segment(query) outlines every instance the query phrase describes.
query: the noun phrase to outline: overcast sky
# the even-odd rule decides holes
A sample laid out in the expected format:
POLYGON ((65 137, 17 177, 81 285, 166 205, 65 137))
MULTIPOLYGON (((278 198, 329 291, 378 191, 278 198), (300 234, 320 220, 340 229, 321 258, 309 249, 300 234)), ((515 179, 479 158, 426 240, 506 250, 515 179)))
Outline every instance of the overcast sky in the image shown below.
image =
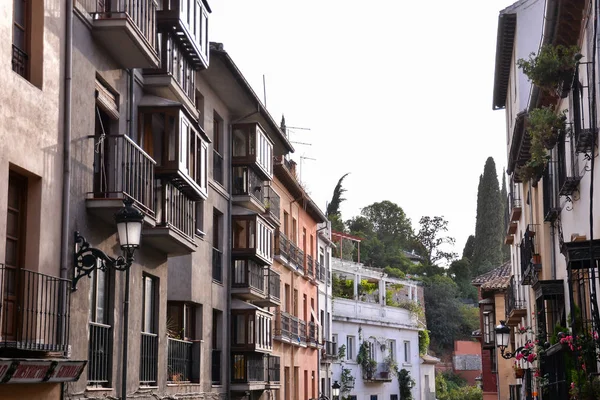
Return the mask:
POLYGON ((416 229, 421 216, 443 215, 450 223, 450 235, 456 238, 456 251, 460 253, 468 236, 474 233, 478 180, 488 156, 493 156, 500 180, 506 162, 505 111, 492 111, 492 96, 498 12, 514 2, 505 0, 412 1, 376 0, 362 2, 347 0, 211 0, 210 40, 221 42, 259 96, 263 97, 263 74, 266 80, 266 106, 277 122, 285 114, 287 125, 311 130, 290 129, 290 138, 294 143, 296 151, 293 157, 301 169, 301 177, 312 197, 323 210, 339 178, 350 171, 344 185, 347 199, 341 207, 344 221, 360 213, 361 208, 378 201, 389 200, 402 207, 416 229))

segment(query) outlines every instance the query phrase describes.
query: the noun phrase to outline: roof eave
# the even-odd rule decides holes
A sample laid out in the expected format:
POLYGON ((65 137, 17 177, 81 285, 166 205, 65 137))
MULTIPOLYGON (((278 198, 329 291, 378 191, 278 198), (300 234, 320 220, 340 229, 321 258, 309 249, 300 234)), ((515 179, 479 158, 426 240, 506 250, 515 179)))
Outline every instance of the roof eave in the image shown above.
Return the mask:
POLYGON ((510 71, 510 66, 513 50, 517 16, 515 13, 505 13, 503 10, 498 17, 498 25, 494 83, 493 98, 493 110, 505 108, 508 86, 508 82, 510 71))

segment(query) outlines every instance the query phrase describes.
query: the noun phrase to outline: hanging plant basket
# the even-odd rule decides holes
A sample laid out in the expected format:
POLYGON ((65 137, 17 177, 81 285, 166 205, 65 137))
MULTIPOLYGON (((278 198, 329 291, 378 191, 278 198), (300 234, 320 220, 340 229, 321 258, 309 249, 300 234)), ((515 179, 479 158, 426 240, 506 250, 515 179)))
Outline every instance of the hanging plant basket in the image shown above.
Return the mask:
POLYGON ((567 97, 571 87, 575 67, 577 63, 582 57, 577 46, 572 46, 552 45, 548 44, 542 46, 538 54, 532 53, 529 55, 529 59, 519 59, 517 62, 518 67, 522 69, 532 83, 550 94, 554 92, 562 98, 567 97))
POLYGON ((515 373, 515 378, 519 379, 523 378, 525 374, 525 370, 522 368, 518 368, 518 367, 514 369, 515 373))

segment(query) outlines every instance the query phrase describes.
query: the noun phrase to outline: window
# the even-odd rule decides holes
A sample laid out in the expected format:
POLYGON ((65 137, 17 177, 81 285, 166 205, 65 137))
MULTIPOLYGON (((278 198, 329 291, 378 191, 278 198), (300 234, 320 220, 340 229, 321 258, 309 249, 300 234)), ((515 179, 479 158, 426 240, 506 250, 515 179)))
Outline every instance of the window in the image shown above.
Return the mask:
POLYGON ((198 310, 201 317, 202 313, 202 308, 193 304, 180 302, 168 302, 167 307, 167 332, 168 336, 167 343, 167 378, 169 382, 199 382, 199 375, 196 371, 200 361, 198 352, 193 352, 193 340, 197 339, 196 332, 201 332, 201 328, 197 330, 196 321, 198 310))
POLYGON ((496 363, 496 349, 494 348, 495 349, 490 349, 490 358, 491 368, 491 372, 495 373, 497 372, 496 363))
POLYGON ((213 263, 213 280, 219 282, 223 282, 223 252, 221 249, 221 241, 222 213, 216 209, 213 209, 213 221, 212 225, 213 229, 212 235, 213 257, 212 261, 213 263))
POLYGON ((198 119, 200 127, 204 129, 204 107, 205 103, 203 94, 198 90, 196 88, 195 94, 195 98, 196 110, 198 111, 199 115, 199 119, 198 119))
POLYGON ((29 79, 29 68, 30 62, 29 58, 30 38, 30 12, 31 4, 30 0, 14 0, 13 3, 14 7, 13 14, 13 42, 12 67, 14 71, 26 79, 29 79))
POLYGON ((410 350, 411 352, 410 345, 410 341, 404 341, 404 363, 411 363, 411 355, 410 350))
POLYGON ((390 340, 389 343, 389 355, 392 360, 396 360, 396 341, 394 340, 390 340))
POLYGON ((349 395, 348 397, 347 395, 347 400, 357 400, 357 396, 355 395, 349 395))
POLYGON ((484 343, 489 344, 493 344, 495 340, 494 314, 493 311, 484 311, 483 313, 484 327, 483 325, 484 331, 484 343))
POLYGON ((142 327, 140 357, 140 385, 151 386, 156 385, 157 379, 158 345, 157 325, 156 320, 157 315, 158 291, 158 280, 148 275, 144 275, 142 281, 142 327))
POLYGON ((196 340, 196 321, 197 307, 193 304, 178 302, 169 302, 167 308, 167 330, 169 335, 184 340, 196 340))
POLYGON ((289 221, 289 215, 285 210, 284 213, 283 221, 284 231, 284 235, 287 237, 289 237, 289 229, 288 225, 289 221))
POLYGON ((332 341, 333 343, 337 343, 338 341, 338 334, 332 334, 332 341))
POLYGON ((297 243, 297 223, 295 218, 292 218, 292 229, 291 236, 290 240, 294 243, 297 243))
POLYGON ((266 261, 271 262, 273 255, 273 229, 261 218, 257 216, 235 216, 232 222, 233 238, 233 249, 239 251, 244 251, 248 250, 266 261))
POLYGON ((378 396, 376 395, 370 395, 370 400, 377 400, 378 398, 378 396))
POLYGON ((90 276, 90 285, 89 296, 90 302, 89 315, 88 376, 88 386, 99 387, 109 386, 110 382, 110 372, 112 364, 112 345, 111 341, 112 333, 111 327, 108 320, 109 272, 96 269, 90 276))
POLYGON ((390 396, 390 400, 398 400, 398 395, 396 394, 391 394, 390 396))
POLYGON ((347 336, 346 351, 347 360, 352 360, 354 359, 354 355, 355 337, 353 336, 347 336))

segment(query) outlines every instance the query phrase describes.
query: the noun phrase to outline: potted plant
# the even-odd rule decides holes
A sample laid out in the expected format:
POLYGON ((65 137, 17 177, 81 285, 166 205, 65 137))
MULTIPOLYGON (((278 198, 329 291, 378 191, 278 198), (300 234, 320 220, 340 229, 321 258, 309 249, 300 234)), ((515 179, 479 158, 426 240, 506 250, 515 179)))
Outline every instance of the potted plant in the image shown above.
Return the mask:
POLYGON ((391 355, 388 355, 383 364, 383 368, 381 374, 382 378, 385 379, 389 379, 390 375, 390 373, 394 373, 396 371, 397 367, 397 363, 395 359, 393 359, 391 355))
POLYGON ((527 123, 527 130, 531 137, 532 143, 537 142, 543 146, 546 149, 550 150, 556 145, 561 133, 566 131, 567 109, 559 113, 556 113, 553 106, 548 106, 534 109, 528 114, 527 123))
POLYGON ((376 369, 377 365, 376 361, 370 358, 370 342, 365 340, 361 344, 358 351, 356 361, 361 367, 363 371, 363 375, 367 380, 371 380, 375 374, 376 369))
POLYGON ((582 57, 577 46, 572 46, 568 47, 560 45, 555 46, 549 44, 542 46, 538 54, 531 53, 528 60, 520 59, 517 62, 518 67, 522 69, 532 83, 544 90, 550 92, 555 90, 558 95, 563 98, 567 96, 571 87, 575 67, 578 60, 582 57))

